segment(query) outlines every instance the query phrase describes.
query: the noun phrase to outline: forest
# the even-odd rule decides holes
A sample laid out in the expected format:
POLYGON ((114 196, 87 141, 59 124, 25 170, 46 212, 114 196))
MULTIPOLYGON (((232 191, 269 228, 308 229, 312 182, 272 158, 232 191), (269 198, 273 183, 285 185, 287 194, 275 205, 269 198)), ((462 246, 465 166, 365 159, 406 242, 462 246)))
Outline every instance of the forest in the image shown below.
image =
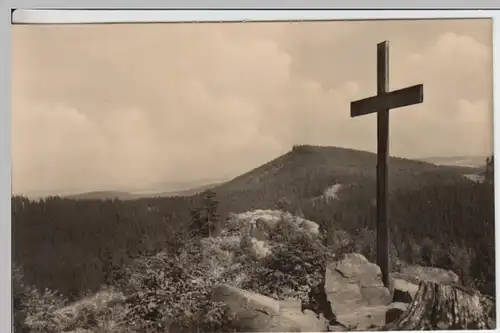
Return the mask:
MULTIPOLYGON (((76 299, 96 290, 110 279, 110 267, 124 265, 135 258, 160 251, 174 251, 196 233, 196 223, 200 211, 216 202, 217 212, 213 213, 222 224, 232 212, 240 212, 260 208, 284 209, 316 222, 327 232, 345 231, 349 236, 352 249, 361 251, 373 261, 375 244, 375 155, 370 153, 329 147, 296 146, 292 151, 233 180, 197 195, 181 197, 142 198, 135 200, 79 200, 57 197, 34 200, 19 196, 12 197, 13 262, 16 267, 22 267, 24 283, 43 289, 57 290, 70 299, 76 299), (311 201, 332 184, 343 184, 337 201, 311 201)), ((494 220, 494 191, 491 158, 483 170, 437 166, 427 163, 391 157, 389 165, 390 187, 389 203, 393 254, 406 262, 452 269, 466 282, 494 296, 495 267, 494 220), (486 182, 476 182, 467 179, 463 174, 481 172, 486 175, 486 182)))

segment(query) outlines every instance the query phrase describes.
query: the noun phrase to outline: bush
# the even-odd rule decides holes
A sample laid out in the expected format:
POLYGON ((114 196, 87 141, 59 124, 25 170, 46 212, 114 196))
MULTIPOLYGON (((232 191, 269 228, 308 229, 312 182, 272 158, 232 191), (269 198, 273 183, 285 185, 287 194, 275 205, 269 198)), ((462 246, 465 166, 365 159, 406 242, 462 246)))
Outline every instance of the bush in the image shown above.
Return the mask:
POLYGON ((251 225, 237 219, 230 221, 220 236, 199 239, 186 244, 180 253, 173 255, 162 253, 137 259, 132 266, 125 269, 124 274, 126 283, 122 287, 126 295, 128 310, 125 317, 127 326, 140 331, 146 329, 151 332, 173 329, 193 331, 200 329, 212 331, 221 330, 225 325, 225 308, 223 304, 210 301, 210 294, 215 284, 226 283, 279 299, 306 297, 311 285, 317 284, 324 276, 326 264, 333 256, 322 243, 322 238, 308 231, 289 214, 284 214, 275 227, 266 229, 267 240, 257 240, 252 236, 253 230, 251 225))
POLYGON ((13 273, 15 307, 14 314, 15 325, 14 332, 19 333, 47 333, 89 330, 98 333, 124 332, 121 328, 117 331, 114 330, 123 316, 123 304, 122 294, 111 289, 104 289, 90 296, 70 304, 67 299, 57 292, 46 289, 42 292, 33 287, 25 285, 22 280, 22 270, 14 266, 13 273))
POLYGON ((187 246, 179 256, 170 256, 165 253, 160 253, 154 256, 141 258, 135 261, 134 265, 127 269, 128 282, 124 289, 129 309, 126 315, 126 321, 128 326, 140 331, 144 330, 164 332, 173 327, 181 328, 193 331, 200 329, 214 331, 224 326, 222 320, 225 307, 221 304, 210 301, 210 293, 215 283, 220 282, 220 278, 210 276, 209 266, 203 259, 201 248, 199 244, 187 246))
POLYGON ((333 255, 322 242, 321 238, 299 230, 297 224, 292 220, 282 218, 275 229, 270 234, 271 240, 274 245, 270 254, 260 261, 260 265, 251 265, 247 279, 242 283, 242 287, 277 299, 297 298, 302 299, 306 296, 311 286, 316 284, 323 279, 327 263, 333 260, 333 255))
POLYGON ((56 312, 58 310, 67 304, 67 300, 58 293, 47 289, 43 292, 36 290, 38 289, 27 287, 24 299, 24 304, 25 324, 29 329, 30 331, 40 333, 49 333, 61 331, 61 324, 58 320, 56 312))
POLYGON ((14 264, 12 270, 14 314, 14 326, 15 332, 26 332, 49 333, 61 331, 61 326, 56 317, 55 311, 67 304, 67 300, 57 292, 47 289, 40 291, 36 288, 25 284, 23 280, 24 275, 22 268, 14 264))

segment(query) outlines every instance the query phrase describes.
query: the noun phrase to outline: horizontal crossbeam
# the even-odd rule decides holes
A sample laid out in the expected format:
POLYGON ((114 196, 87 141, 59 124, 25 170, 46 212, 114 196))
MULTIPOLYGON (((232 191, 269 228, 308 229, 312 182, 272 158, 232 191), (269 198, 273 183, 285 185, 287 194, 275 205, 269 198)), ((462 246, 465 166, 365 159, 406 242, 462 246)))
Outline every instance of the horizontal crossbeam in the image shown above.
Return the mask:
POLYGON ((380 111, 403 107, 411 105, 418 104, 423 102, 423 84, 417 85, 390 92, 384 93, 367 98, 352 102, 351 103, 351 117, 355 117, 380 111))

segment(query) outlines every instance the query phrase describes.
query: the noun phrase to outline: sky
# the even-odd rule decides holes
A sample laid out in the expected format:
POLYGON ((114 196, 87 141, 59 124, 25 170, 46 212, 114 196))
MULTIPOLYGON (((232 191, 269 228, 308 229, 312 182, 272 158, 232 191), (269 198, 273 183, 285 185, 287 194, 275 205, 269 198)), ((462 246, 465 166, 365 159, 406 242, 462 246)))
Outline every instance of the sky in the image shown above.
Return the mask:
POLYGON ((492 152, 492 27, 491 20, 469 20, 342 21, 330 22, 76 25, 14 25, 12 39, 12 185, 14 193, 50 190, 89 190, 120 189, 158 182, 229 178, 248 171, 290 150, 294 144, 337 146, 372 151, 376 151, 376 115, 350 118, 350 102, 376 94, 376 44, 387 39, 390 44, 390 90, 422 83, 424 87, 424 103, 390 111, 390 155, 412 158, 461 155, 486 155, 492 152))

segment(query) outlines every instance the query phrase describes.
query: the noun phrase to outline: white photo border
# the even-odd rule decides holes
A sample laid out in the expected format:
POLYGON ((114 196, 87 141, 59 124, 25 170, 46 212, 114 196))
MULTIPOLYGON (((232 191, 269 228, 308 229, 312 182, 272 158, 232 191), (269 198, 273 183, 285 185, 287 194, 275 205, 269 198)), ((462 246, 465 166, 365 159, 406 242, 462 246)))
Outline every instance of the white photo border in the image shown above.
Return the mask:
MULTIPOLYGON (((500 4, 496 1, 477 0, 473 2, 469 0, 414 0, 404 6, 398 1, 354 0, 336 0, 334 6, 330 0, 292 0, 284 1, 268 0, 257 6, 254 1, 245 1, 231 2, 220 0, 178 0, 174 1, 134 0, 107 1, 99 0, 24 0, 18 1, 8 0, 0 3, 0 72, 2 76, 0 83, 0 212, 1 216, 0 231, 0 243, 3 248, 0 252, 0 267, 8 273, 0 277, 0 333, 13 331, 12 324, 11 261, 12 255, 11 238, 11 63, 11 23, 18 23, 102 23, 111 21, 116 22, 178 22, 265 21, 348 20, 460 18, 493 18, 493 84, 499 76, 500 51, 496 48, 500 41, 500 4), (84 9, 106 9, 105 11, 89 10, 84 9), (261 9, 280 9, 268 11, 261 9), (63 11, 58 9, 73 9, 63 11), (41 11, 35 9, 46 9, 41 11)), ((500 99, 500 90, 493 89, 493 114, 494 138, 493 145, 496 156, 500 145, 500 117, 495 116, 497 103, 500 99)), ((500 199, 499 179, 495 178, 495 220, 498 220, 500 199)), ((496 272, 498 286, 498 271, 500 256, 496 256, 496 272)), ((500 174, 498 163, 495 167, 495 174, 500 174)), ((496 241, 500 232, 495 227, 496 241)), ((495 241, 496 253, 500 245, 495 241)), ((497 301, 497 314, 499 313, 500 305, 497 301)))

